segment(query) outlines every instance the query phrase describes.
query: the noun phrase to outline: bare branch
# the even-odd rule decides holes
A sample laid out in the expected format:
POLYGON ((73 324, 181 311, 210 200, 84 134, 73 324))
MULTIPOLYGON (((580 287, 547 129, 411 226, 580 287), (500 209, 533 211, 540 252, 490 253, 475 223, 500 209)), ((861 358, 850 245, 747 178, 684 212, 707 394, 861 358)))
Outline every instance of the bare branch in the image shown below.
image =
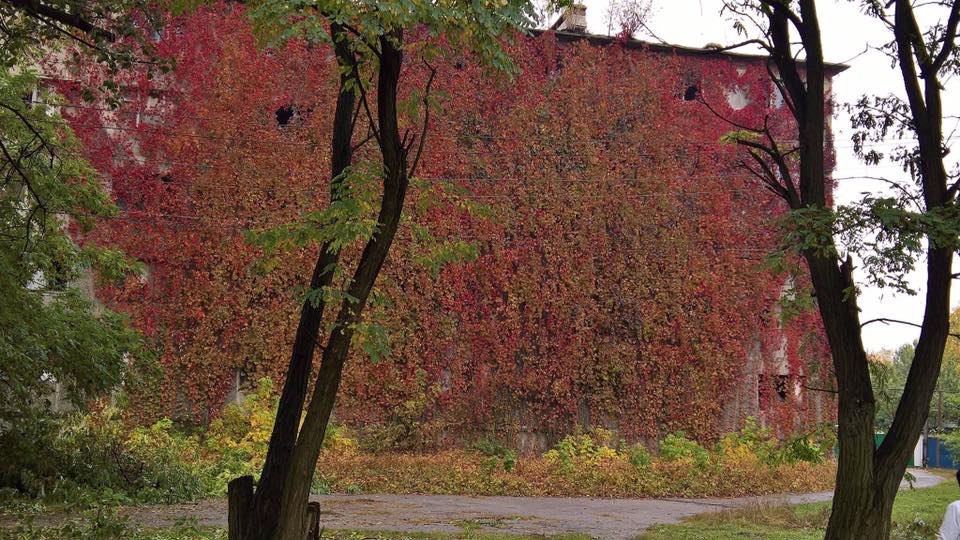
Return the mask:
POLYGON ((436 68, 424 60, 424 63, 430 71, 429 77, 425 87, 423 102, 425 110, 423 123, 418 146, 415 156, 408 175, 410 177, 414 176, 421 156, 423 151, 430 117, 430 105, 429 101, 432 84, 434 80, 437 71, 436 68))
MULTIPOLYGON (((866 325, 878 322, 885 324, 900 324, 914 327, 919 328, 923 328, 923 325, 916 323, 894 319, 886 318, 875 318, 867 321, 861 324, 861 328, 865 327, 866 325)), ((952 333, 952 332, 947 334, 960 340, 960 333, 952 333)))
POLYGON ((757 38, 753 38, 729 45, 725 46, 707 46, 706 49, 713 52, 724 52, 738 49, 750 45, 756 45, 762 48, 769 53, 772 53, 772 48, 769 43, 757 38))
POLYGON ((39 19, 45 19, 59 23, 80 31, 95 38, 111 42, 115 41, 116 36, 112 33, 91 23, 80 15, 75 13, 70 13, 43 3, 39 0, 0 0, 1 1, 24 12, 29 16, 39 19))
POLYGON ((355 56, 351 55, 350 59, 352 72, 354 80, 358 86, 361 97, 361 102, 365 111, 369 124, 369 128, 377 142, 381 144, 381 138, 376 123, 372 114, 364 85, 359 71, 359 67, 355 56))

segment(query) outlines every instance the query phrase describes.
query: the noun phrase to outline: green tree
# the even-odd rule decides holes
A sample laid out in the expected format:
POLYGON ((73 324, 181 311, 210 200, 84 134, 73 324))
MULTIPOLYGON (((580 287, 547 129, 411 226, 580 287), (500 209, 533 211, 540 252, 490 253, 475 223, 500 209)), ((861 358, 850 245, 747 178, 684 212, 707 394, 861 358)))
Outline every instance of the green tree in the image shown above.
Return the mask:
POLYGON ((74 242, 73 232, 81 234, 93 226, 98 218, 112 217, 116 210, 97 173, 79 156, 80 146, 54 110, 57 97, 41 89, 29 63, 64 43, 64 34, 102 51, 99 43, 113 40, 113 33, 95 28, 71 2, 57 3, 2 1, 0 7, 3 24, 0 39, 0 239, 0 369, 0 432, 16 430, 44 409, 44 397, 52 381, 58 382, 77 406, 90 397, 105 392, 120 383, 127 365, 127 353, 138 350, 139 339, 120 316, 94 305, 78 284, 93 271, 102 279, 118 279, 136 268, 120 253, 74 242), (32 104, 32 95, 39 95, 41 104, 32 104))
MULTIPOLYGON (((870 355, 870 374, 877 401, 875 426, 878 431, 886 432, 891 426, 908 377, 915 353, 916 343, 902 345, 895 351, 886 350, 870 355)), ((937 382, 928 425, 934 430, 944 426, 960 425, 960 356, 955 349, 948 347, 944 354, 940 377, 937 382)))
POLYGON ((355 335, 369 332, 372 325, 360 319, 401 220, 404 200, 426 140, 429 122, 430 88, 436 72, 429 63, 441 53, 440 42, 455 50, 470 49, 487 67, 510 71, 511 64, 499 41, 515 29, 529 28, 535 23, 536 11, 532 3, 524 0, 483 0, 470 2, 412 0, 407 2, 365 0, 357 2, 337 1, 305 2, 268 1, 259 3, 253 15, 267 37, 285 39, 296 36, 331 43, 341 71, 332 137, 331 203, 306 229, 267 232, 258 236, 267 251, 294 238, 318 243, 321 247, 311 283, 311 292, 303 307, 264 469, 250 507, 240 507, 232 500, 231 515, 243 515, 230 535, 252 539, 301 539, 306 532, 306 505, 315 465, 334 403, 347 354, 355 335), (419 127, 402 131, 398 103, 401 69, 411 56, 424 66, 428 74, 415 94, 423 97, 406 105, 414 107, 419 127), (371 138, 377 142, 380 163, 353 164, 353 132, 359 113, 364 115, 371 138), (321 343, 322 358, 306 414, 302 412, 307 397, 314 348, 321 343), (356 244, 362 245, 359 260, 351 274, 342 266, 341 249, 356 244), (323 340, 318 334, 327 303, 339 304, 333 325, 323 340), (337 275, 350 275, 342 287, 331 286, 337 275))

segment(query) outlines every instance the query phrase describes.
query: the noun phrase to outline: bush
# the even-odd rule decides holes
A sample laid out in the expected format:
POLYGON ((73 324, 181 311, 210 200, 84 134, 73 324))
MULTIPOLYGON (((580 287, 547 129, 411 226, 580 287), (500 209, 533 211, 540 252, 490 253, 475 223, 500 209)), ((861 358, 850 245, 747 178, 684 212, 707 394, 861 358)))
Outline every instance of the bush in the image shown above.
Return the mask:
POLYGON ((721 455, 729 457, 738 456, 741 460, 748 454, 752 454, 759 463, 771 467, 802 462, 819 464, 824 462, 835 441, 832 429, 828 426, 821 427, 810 433, 796 435, 782 441, 777 440, 769 429, 759 427, 754 418, 748 418, 741 432, 724 435, 719 444, 719 451, 721 455))
POLYGON ((205 496, 226 494, 226 483, 220 480, 218 467, 204 458, 199 437, 175 432, 172 421, 164 418, 148 428, 135 428, 124 442, 124 448, 141 466, 137 499, 165 503, 194 500, 205 496))
POLYGON ((688 461, 694 464, 698 467, 706 467, 710 461, 710 455, 708 451, 696 442, 685 437, 683 433, 668 434, 660 443, 660 458, 667 461, 688 461))
MULTIPOLYGON (((124 422, 117 410, 112 408, 64 416, 42 415, 0 433, 0 450, 5 457, 0 467, 0 488, 9 487, 21 496, 80 505, 86 507, 102 503, 122 504, 135 502, 170 503, 224 495, 229 481, 238 476, 259 474, 267 452, 278 402, 270 379, 261 379, 256 390, 239 404, 230 404, 203 434, 190 433, 176 427, 170 419, 163 419, 148 427, 134 426, 124 422)), ((324 452, 349 455, 356 451, 356 443, 342 426, 329 425, 324 441, 324 452)), ((505 468, 510 468, 517 457, 506 454, 502 457, 505 468)))
POLYGON ((626 447, 621 453, 627 456, 628 461, 637 469, 645 469, 649 468, 652 462, 652 457, 646 447, 640 444, 634 444, 626 447))
POLYGON ((579 466, 588 466, 595 465, 603 461, 620 457, 616 450, 598 442, 592 435, 567 435, 550 450, 543 455, 545 461, 564 470, 570 470, 579 466))
POLYGON ((782 463, 795 463, 799 462, 818 463, 823 463, 825 459, 826 454, 832 446, 824 446, 823 443, 808 435, 799 435, 786 440, 781 447, 780 455, 782 463))
MULTIPOLYGON (((227 405, 220 418, 213 421, 204 436, 204 451, 208 458, 214 461, 217 472, 217 494, 221 494, 229 480, 240 476, 251 475, 258 478, 267 453, 278 406, 278 397, 274 392, 272 380, 262 377, 255 392, 245 396, 241 403, 227 405)), ((357 450, 357 442, 350 437, 346 428, 330 423, 327 428, 323 443, 324 452, 352 453, 357 450)))
POLYGON ((506 447, 500 443, 494 440, 485 438, 474 443, 473 448, 486 457, 485 465, 490 471, 500 468, 507 472, 511 471, 516 463, 518 457, 515 451, 506 447))
POLYGON ((224 486, 233 478, 246 475, 259 476, 261 465, 265 460, 279 399, 274 395, 272 381, 266 377, 258 381, 257 391, 244 397, 240 404, 231 404, 226 407, 220 417, 212 422, 205 435, 204 445, 206 453, 213 456, 217 463, 219 485, 224 486))
POLYGON ((80 487, 90 488, 105 493, 113 492, 139 502, 173 503, 221 493, 222 489, 218 486, 215 467, 206 461, 198 438, 176 432, 171 420, 161 420, 149 427, 130 428, 119 419, 117 411, 109 408, 102 411, 73 417, 65 423, 54 449, 65 458, 60 467, 62 474, 80 487))
POLYGON ((4 432, 4 455, 21 456, 17 466, 23 466, 18 475, 5 473, 4 484, 16 490, 19 494, 58 503, 65 503, 87 507, 103 503, 115 504, 137 502, 166 503, 191 500, 205 496, 222 494, 226 486, 219 483, 216 465, 206 458, 198 438, 177 432, 170 420, 162 420, 149 427, 132 427, 124 423, 115 409, 107 408, 98 411, 49 418, 32 423, 34 439, 28 439, 23 432, 4 432), (8 454, 14 447, 31 454, 8 454))
POLYGON ((779 443, 768 428, 761 428, 754 417, 748 417, 745 422, 744 426, 739 432, 726 434, 721 439, 719 445, 720 454, 726 456, 744 456, 751 453, 759 462, 768 465, 774 465, 780 462, 779 443))

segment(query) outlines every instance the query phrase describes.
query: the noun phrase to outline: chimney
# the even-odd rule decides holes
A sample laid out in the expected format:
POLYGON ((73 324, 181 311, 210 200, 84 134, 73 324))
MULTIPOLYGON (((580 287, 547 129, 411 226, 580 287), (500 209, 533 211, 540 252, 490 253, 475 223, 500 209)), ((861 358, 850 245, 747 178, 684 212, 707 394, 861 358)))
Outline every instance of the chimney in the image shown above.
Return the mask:
POLYGON ((587 28, 586 17, 586 5, 575 3, 566 8, 559 21, 557 30, 565 32, 581 33, 585 33, 587 28))

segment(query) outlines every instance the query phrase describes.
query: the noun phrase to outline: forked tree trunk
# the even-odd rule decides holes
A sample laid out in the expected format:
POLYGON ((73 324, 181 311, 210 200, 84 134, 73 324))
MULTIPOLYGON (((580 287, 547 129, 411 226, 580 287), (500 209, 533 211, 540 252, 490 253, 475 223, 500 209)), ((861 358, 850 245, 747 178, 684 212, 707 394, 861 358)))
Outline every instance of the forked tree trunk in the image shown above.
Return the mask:
MULTIPOLYGON (((879 448, 874 449, 872 393, 860 389, 869 389, 869 377, 851 375, 850 370, 840 371, 841 365, 859 369, 860 361, 850 362, 842 351, 837 351, 831 338, 840 395, 840 460, 833 509, 825 538, 831 540, 854 538, 885 540, 890 536, 892 506, 911 454, 926 421, 940 371, 945 344, 949 336, 950 293, 952 281, 952 263, 955 246, 934 244, 934 235, 928 233, 927 276, 923 322, 908 377, 890 429, 879 448)), ((960 9, 955 1, 951 6, 952 33, 940 42, 941 49, 935 56, 929 52, 917 23, 910 0, 897 0, 893 29, 899 67, 908 99, 910 118, 916 133, 920 157, 920 182, 925 207, 928 211, 940 209, 951 203, 941 145, 943 138, 942 127, 941 86, 937 72, 952 54, 960 9), (921 73, 916 72, 915 61, 920 67, 921 73)), ((848 320, 847 333, 860 337, 860 326, 850 326, 848 320)))
MULTIPOLYGON (((277 527, 283 488, 295 444, 313 364, 313 354, 318 340, 325 304, 322 299, 315 304, 307 300, 303 305, 296 335, 263 470, 250 509, 238 510, 246 517, 242 539, 247 540, 272 540, 277 527)), ((337 185, 352 160, 352 140, 354 124, 355 91, 345 82, 352 77, 345 69, 341 75, 332 131, 331 172, 331 198, 336 197, 337 185)), ((310 282, 311 289, 321 289, 330 285, 333 277, 331 269, 339 260, 339 250, 332 250, 326 244, 321 247, 310 282)), ((344 29, 333 23, 331 29, 338 66, 349 68, 353 62, 353 53, 347 44, 344 29)))
MULTIPOLYGON (((804 252, 821 318, 830 347, 838 390, 838 439, 840 451, 832 511, 825 536, 828 540, 886 540, 890 534, 892 506, 911 453, 929 412, 929 406, 939 374, 945 344, 949 331, 949 302, 954 245, 933 245, 935 234, 928 234, 926 301, 920 336, 903 394, 890 430, 878 449, 874 444, 875 403, 861 331, 851 259, 841 263, 832 235, 804 252)), ((756 0, 767 20, 770 58, 780 76, 775 79, 799 128, 799 182, 795 184, 792 163, 777 145, 767 130, 771 146, 760 145, 753 139, 742 139, 737 142, 776 161, 778 173, 760 177, 790 205, 791 210, 815 211, 827 208, 827 175, 824 166, 825 102, 825 67, 815 0, 756 0), (797 30, 806 57, 801 66, 792 47, 791 26, 797 30)), ((939 70, 952 55, 960 13, 958 2, 952 2, 948 38, 940 40, 940 51, 931 55, 914 17, 912 0, 894 0, 897 9, 893 28, 899 65, 909 102, 910 122, 916 133, 920 156, 920 180, 925 208, 929 211, 943 210, 953 203, 943 163, 939 70)))
POLYGON ((310 403, 298 437, 283 489, 279 523, 275 539, 280 540, 302 540, 307 529, 306 510, 310 487, 327 425, 332 412, 343 369, 354 332, 354 323, 358 322, 377 277, 385 261, 399 225, 402 208, 408 184, 406 154, 399 131, 397 116, 397 92, 403 56, 401 50, 402 34, 397 30, 392 35, 381 37, 377 89, 377 113, 380 148, 384 165, 383 192, 378 220, 378 229, 367 243, 347 291, 352 300, 343 302, 323 353, 320 370, 310 403))
POLYGON ((851 538, 870 540, 887 540, 891 532, 892 507, 909 460, 929 412, 929 405, 936 387, 944 345, 949 334, 948 319, 951 264, 952 254, 949 249, 935 249, 928 252, 927 270, 928 274, 925 318, 929 321, 940 321, 924 326, 912 364, 907 386, 890 429, 879 448, 875 448, 874 427, 874 405, 870 388, 862 385, 851 387, 850 382, 838 377, 840 387, 839 420, 839 442, 841 450, 832 511, 826 534, 827 540, 843 540, 851 538))

